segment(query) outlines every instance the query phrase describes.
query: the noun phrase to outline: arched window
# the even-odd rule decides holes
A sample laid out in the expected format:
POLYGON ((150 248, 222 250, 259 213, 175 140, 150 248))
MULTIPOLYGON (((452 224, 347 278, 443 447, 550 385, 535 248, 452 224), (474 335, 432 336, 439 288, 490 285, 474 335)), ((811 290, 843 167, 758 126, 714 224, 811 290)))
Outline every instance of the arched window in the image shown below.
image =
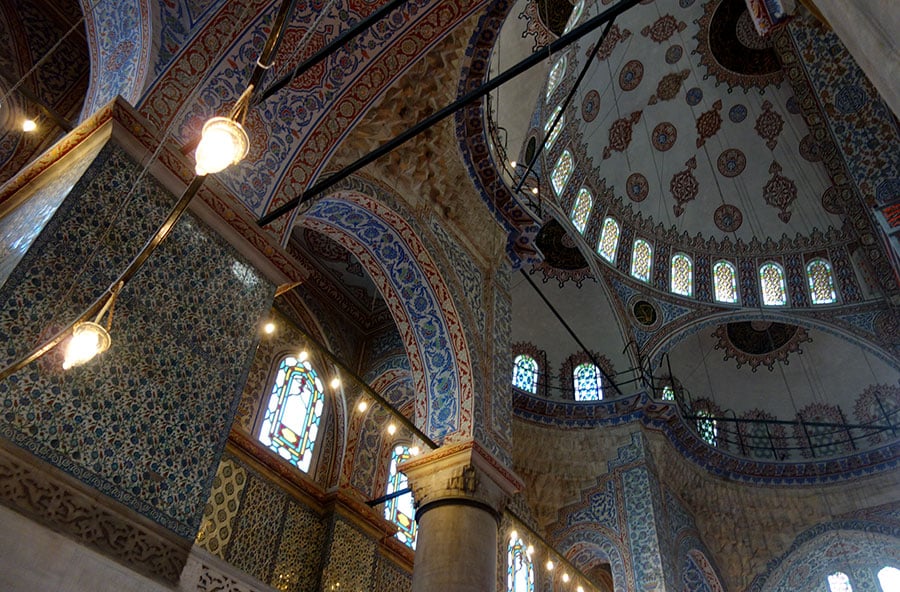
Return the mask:
MULTIPOLYGON (((384 517, 398 526, 397 539, 415 550, 417 525, 414 519, 414 512, 412 491, 386 501, 384 509, 384 517)), ((386 494, 391 494, 409 487, 407 476, 398 471, 398 465, 412 457, 409 446, 402 444, 397 444, 393 449, 391 459, 386 494)))
POLYGON ((539 368, 537 361, 529 355, 522 354, 515 357, 514 361, 513 376, 513 386, 521 390, 534 394, 537 392, 537 387, 539 368))
POLYGON ((891 566, 887 566, 878 571, 878 580, 883 592, 900 592, 900 569, 891 566))
POLYGON ((598 367, 589 363, 582 363, 575 368, 573 373, 575 396, 575 401, 582 401, 601 400, 603 397, 602 384, 602 375, 598 367))
POLYGON ((529 550, 525 547, 524 543, 514 530, 511 535, 508 547, 508 592, 534 592, 534 573, 533 564, 530 555, 529 550))
POLYGON ((759 273, 762 292, 763 304, 769 306, 784 306, 787 302, 785 279, 783 270, 780 265, 773 262, 768 262, 760 267, 759 273))
POLYGON ((555 126, 552 125, 558 115, 560 114, 561 106, 557 106, 545 123, 544 127, 544 131, 547 136, 545 149, 549 151, 549 150, 555 142, 563 128, 565 124, 565 117, 563 114, 555 126))
POLYGON ((738 303, 737 280, 737 276, 735 266, 728 261, 720 260, 713 265, 713 277, 715 296, 715 301, 726 303, 738 303))
POLYGON ((674 389, 671 385, 667 385, 663 387, 662 394, 662 400, 667 401, 675 401, 675 394, 674 389))
POLYGON ((324 406, 323 385, 308 361, 290 355, 281 359, 259 434, 259 441, 304 472, 309 472, 313 456, 313 449, 318 432, 324 406))
POLYGON ((715 446, 717 441, 717 429, 716 420, 712 418, 711 414, 707 411, 702 409, 695 412, 698 432, 701 439, 713 446, 715 446))
POLYGON ((571 215, 571 219, 576 229, 583 234, 589 218, 593 200, 590 191, 584 187, 579 190, 571 215))
POLYGON ((809 262, 806 267, 806 271, 808 280, 812 304, 830 304, 836 302, 836 294, 832 269, 830 263, 824 259, 818 258, 809 262))
POLYGON ((564 34, 569 32, 578 22, 583 12, 585 4, 585 0, 579 0, 572 11, 568 20, 566 26, 564 30, 564 34))
POLYGON ((553 92, 559 84, 564 76, 567 64, 567 57, 564 55, 558 59, 550 71, 548 78, 547 88, 545 100, 549 100, 553 92))
POLYGON ((692 296, 693 290, 692 261, 685 253, 676 253, 671 260, 671 291, 676 294, 683 296, 692 296))
POLYGON ((615 260, 620 231, 618 223, 612 217, 606 217, 603 223, 600 241, 598 245, 598 253, 606 260, 611 263, 615 263, 615 260))
POLYGON ((567 150, 564 150, 556 164, 551 176, 551 183, 556 194, 560 195, 563 191, 574 168, 574 160, 571 153, 567 150))
POLYGON ((642 239, 636 239, 633 244, 632 258, 631 263, 631 275, 640 281, 649 282, 652 262, 652 249, 649 243, 642 239))
POLYGON ((850 583, 849 578, 844 572, 837 572, 836 573, 829 575, 827 579, 830 592, 852 592, 852 587, 850 583))

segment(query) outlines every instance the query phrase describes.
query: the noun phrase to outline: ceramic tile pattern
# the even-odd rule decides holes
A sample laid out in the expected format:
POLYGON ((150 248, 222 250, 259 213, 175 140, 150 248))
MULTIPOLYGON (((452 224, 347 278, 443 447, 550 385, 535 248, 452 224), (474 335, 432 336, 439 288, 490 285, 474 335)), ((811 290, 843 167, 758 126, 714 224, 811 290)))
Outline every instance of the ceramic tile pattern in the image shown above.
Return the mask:
MULTIPOLYGON (((1 435, 182 536, 194 539, 239 393, 257 334, 257 323, 271 301, 273 289, 260 275, 252 287, 236 276, 231 267, 239 259, 231 247, 191 216, 184 216, 169 238, 122 292, 116 304, 111 349, 86 366, 62 373, 56 351, 0 384, 1 435)), ((110 144, 103 149, 0 290, 0 342, 5 344, 2 363, 16 359, 79 313, 114 280, 156 228, 175 198, 150 178, 144 178, 130 194, 138 166, 118 148, 110 144)))

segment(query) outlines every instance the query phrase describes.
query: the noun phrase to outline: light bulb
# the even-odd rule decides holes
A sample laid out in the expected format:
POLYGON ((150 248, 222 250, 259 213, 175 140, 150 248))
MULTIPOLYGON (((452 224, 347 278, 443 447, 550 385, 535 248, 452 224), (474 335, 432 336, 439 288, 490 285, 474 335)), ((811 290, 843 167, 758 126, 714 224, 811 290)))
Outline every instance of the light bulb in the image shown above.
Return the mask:
POLYGON ((512 541, 516 541, 518 538, 518 534, 517 530, 514 530, 510 532, 510 540, 512 541))
POLYGON ((562 577, 562 581, 565 583, 569 582, 570 578, 568 574, 567 573, 563 573, 562 577))
POLYGON ((392 423, 388 425, 387 430, 390 435, 394 435, 395 434, 397 430, 396 426, 392 423))
POLYGON ((515 169, 518 163, 514 160, 510 160, 510 166, 514 169, 515 169))
POLYGON ((364 400, 360 400, 357 406, 357 409, 361 412, 365 412, 368 408, 368 403, 364 400))
POLYGON ((555 565, 552 560, 547 560, 545 566, 548 571, 552 571, 554 569, 555 565))
POLYGON ((307 351, 306 350, 302 350, 298 355, 298 359, 301 363, 306 361, 307 360, 309 356, 307 351))
POLYGON ((270 335, 274 333, 276 328, 275 324, 272 322, 267 322, 264 326, 264 331, 266 334, 270 334, 270 335))
POLYGON ((529 545, 526 550, 526 555, 530 558, 533 554, 534 553, 534 549, 533 545, 529 545))
POLYGON ((99 354, 107 350, 111 342, 110 336, 104 327, 94 322, 87 321, 78 323, 73 328, 73 334, 66 348, 63 366, 65 370, 84 364, 99 354))
POLYGON ((249 150, 249 138, 246 132, 239 123, 229 118, 221 117, 213 117, 204 124, 200 142, 195 152, 196 166, 196 172, 199 176, 222 171, 230 165, 239 163, 247 154, 249 150))
POLYGON ((538 195, 539 191, 540 190, 536 187, 533 187, 531 190, 532 194, 537 195, 538 195))
POLYGON ((336 389, 340 387, 341 383, 339 378, 337 377, 336 377, 331 380, 330 385, 332 389, 336 389))
POLYGON ((409 451, 411 456, 418 456, 420 453, 420 448, 417 446, 412 446, 409 451))
POLYGON ((584 590, 583 586, 578 585, 576 589, 576 592, 584 592, 584 590))
POLYGON ((22 124, 22 130, 27 133, 32 132, 36 130, 37 126, 35 121, 31 119, 25 119, 22 124))

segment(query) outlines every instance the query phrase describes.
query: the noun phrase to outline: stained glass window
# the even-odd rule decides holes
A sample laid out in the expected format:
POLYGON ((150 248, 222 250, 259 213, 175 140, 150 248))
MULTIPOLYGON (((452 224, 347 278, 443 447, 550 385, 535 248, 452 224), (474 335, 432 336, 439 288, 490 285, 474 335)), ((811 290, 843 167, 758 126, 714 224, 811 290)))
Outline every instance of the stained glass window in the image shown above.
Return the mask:
POLYGON ((561 106, 557 106, 551 115, 547 120, 544 126, 544 131, 547 135, 547 139, 545 148, 548 150, 554 144, 565 124, 565 115, 561 116, 556 126, 551 127, 557 116, 561 110, 561 106))
POLYGON ((900 570, 894 567, 888 566, 881 569, 878 573, 878 579, 882 589, 882 592, 900 592, 900 570))
POLYGON ((532 562, 529 551, 517 533, 513 532, 509 542, 508 551, 508 592, 534 592, 534 571, 532 562))
POLYGON ((670 385, 666 385, 668 386, 663 387, 662 396, 662 400, 667 401, 675 401, 675 393, 673 387, 670 385))
POLYGON ((615 263, 615 259, 616 255, 619 236, 619 225, 613 218, 607 217, 603 223, 600 241, 598 245, 598 253, 606 260, 611 263, 615 263))
POLYGON ((573 372, 575 395, 575 401, 582 401, 601 400, 603 397, 601 372, 597 366, 589 363, 583 363, 576 367, 573 372))
POLYGON ((698 433, 701 439, 713 446, 716 446, 717 436, 717 429, 716 420, 712 418, 710 413, 705 410, 698 410, 696 413, 697 418, 696 420, 698 433))
POLYGON ((574 160, 571 154, 568 150, 564 150, 556 164, 551 177, 551 181, 553 188, 558 196, 562 193, 574 168, 574 160))
POLYGON ((559 84, 563 77, 564 76, 567 64, 567 57, 564 55, 559 58, 551 69, 549 74, 546 95, 546 100, 549 100, 553 92, 559 84))
POLYGON ((571 219, 576 229, 583 234, 586 227, 592 206, 592 196, 589 190, 585 188, 581 188, 577 196, 571 215, 571 219))
POLYGON ((631 265, 631 275, 636 278, 645 282, 649 282, 650 278, 652 259, 652 249, 649 243, 642 239, 635 239, 633 246, 631 265))
POLYGON ((716 301, 726 303, 738 303, 737 280, 737 275, 734 265, 726 261, 722 260, 715 263, 713 267, 713 281, 716 301))
POLYGON ((515 357, 514 361, 513 376, 513 386, 521 390, 535 394, 537 391, 537 385, 539 369, 538 365, 535 359, 530 356, 524 354, 515 357))
POLYGON ((770 306, 784 306, 787 302, 785 281, 783 269, 777 264, 772 262, 763 264, 759 271, 762 292, 763 304, 770 306))
POLYGON ((297 357, 287 356, 280 363, 259 434, 259 441, 304 472, 308 472, 312 461, 313 448, 317 437, 324 405, 323 385, 308 361, 300 361, 297 357))
POLYGON ((831 265, 824 259, 819 258, 813 260, 808 263, 806 269, 812 302, 814 304, 830 304, 836 302, 836 294, 833 275, 831 265))
POLYGON ((564 30, 564 34, 569 32, 578 22, 583 12, 585 4, 585 0, 579 0, 572 11, 568 20, 566 26, 564 30))
POLYGON ((829 575, 827 579, 830 592, 852 592, 852 587, 850 583, 849 578, 844 572, 837 572, 836 573, 829 575))
POLYGON ((690 258, 685 254, 681 253, 677 253, 672 257, 671 264, 671 291, 676 294, 684 296, 691 296, 693 291, 692 262, 690 258))
MULTIPOLYGON (((385 502, 384 517, 398 526, 397 539, 415 550, 417 526, 414 517, 413 497, 411 491, 385 502)), ((397 444, 393 449, 391 458, 388 481, 386 492, 389 495, 395 492, 400 491, 409 487, 407 476, 398 471, 398 465, 412 457, 409 446, 402 444, 397 444)))

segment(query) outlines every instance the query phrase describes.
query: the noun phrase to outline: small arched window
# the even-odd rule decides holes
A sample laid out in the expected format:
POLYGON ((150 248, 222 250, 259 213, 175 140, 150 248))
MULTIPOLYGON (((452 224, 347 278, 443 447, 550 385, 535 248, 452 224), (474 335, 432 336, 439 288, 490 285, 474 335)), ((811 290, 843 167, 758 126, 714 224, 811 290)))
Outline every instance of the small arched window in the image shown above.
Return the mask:
POLYGON ((620 231, 618 223, 612 217, 606 217, 603 223, 600 241, 598 245, 598 253, 607 261, 614 264, 616 255, 620 231))
MULTIPOLYGON (((398 526, 398 531, 396 535, 399 540, 415 550, 417 527, 414 517, 413 495, 411 491, 385 502, 384 517, 398 526)), ((402 444, 397 444, 392 451, 386 495, 388 495, 409 488, 407 476, 398 470, 398 465, 412 457, 409 446, 402 444)))
POLYGON ((574 168, 574 160, 571 153, 565 149, 560 156, 552 173, 551 178, 551 183, 556 194, 561 195, 574 168))
POLYGON ((539 371, 539 367, 537 361, 529 355, 522 354, 515 357, 514 361, 513 376, 513 386, 521 390, 534 394, 537 392, 537 387, 539 371))
POLYGON ((534 592, 534 569, 529 550, 515 531, 511 532, 508 548, 508 592, 534 592))
POLYGON ((696 411, 696 422, 698 433, 701 439, 713 446, 716 446, 717 438, 717 423, 708 410, 700 410, 696 411))
POLYGON ((649 282, 652 263, 652 248, 648 242, 642 239, 636 239, 633 244, 632 258, 631 263, 631 275, 637 279, 644 282, 649 282))
POLYGON ((662 394, 662 400, 667 401, 675 401, 675 394, 674 389, 671 385, 667 385, 663 387, 662 394))
POLYGON ((308 472, 312 462, 314 445, 318 434, 324 405, 324 388, 317 374, 308 361, 289 355, 281 360, 265 412, 259 435, 259 441, 304 472, 308 472))
POLYGON ((828 576, 827 580, 830 592, 852 592, 852 587, 848 576, 842 572, 837 572, 828 576))
POLYGON ((585 0, 579 0, 572 11, 568 20, 566 26, 564 30, 564 34, 572 30, 578 22, 583 12, 585 4, 585 0))
POLYGON ((714 284, 715 300, 719 302, 734 304, 738 302, 737 279, 736 267, 728 261, 720 260, 713 265, 713 280, 714 284))
POLYGON ((547 89, 545 99, 549 101, 550 97, 561 81, 565 73, 567 62, 567 57, 564 55, 559 58, 551 69, 548 78, 547 89))
POLYGON ((831 304, 836 302, 836 292, 831 264, 826 260, 821 258, 817 258, 809 262, 806 267, 806 271, 808 280, 812 304, 831 304))
POLYGON ((598 367, 589 363, 582 363, 575 368, 573 372, 575 399, 577 401, 583 401, 602 400, 603 396, 602 385, 602 375, 598 367))
POLYGON ((692 296, 693 290, 692 260, 685 253, 676 253, 671 260, 671 291, 676 294, 683 296, 692 296))
POLYGON ((771 262, 767 262, 760 267, 759 273, 763 304, 769 306, 784 306, 787 302, 785 278, 783 269, 777 263, 771 262))
POLYGON ((557 106, 550 117, 546 120, 544 127, 544 131, 547 136, 545 149, 549 151, 551 147, 555 142, 563 128, 565 124, 565 115, 560 116, 559 120, 555 126, 552 125, 561 111, 561 106, 557 106))
POLYGON ((582 187, 579 192, 576 198, 571 215, 571 219, 573 224, 578 231, 583 234, 589 218, 593 201, 592 195, 588 189, 582 187))
POLYGON ((877 575, 882 592, 900 592, 900 569, 890 566, 886 566, 879 571, 877 575))

